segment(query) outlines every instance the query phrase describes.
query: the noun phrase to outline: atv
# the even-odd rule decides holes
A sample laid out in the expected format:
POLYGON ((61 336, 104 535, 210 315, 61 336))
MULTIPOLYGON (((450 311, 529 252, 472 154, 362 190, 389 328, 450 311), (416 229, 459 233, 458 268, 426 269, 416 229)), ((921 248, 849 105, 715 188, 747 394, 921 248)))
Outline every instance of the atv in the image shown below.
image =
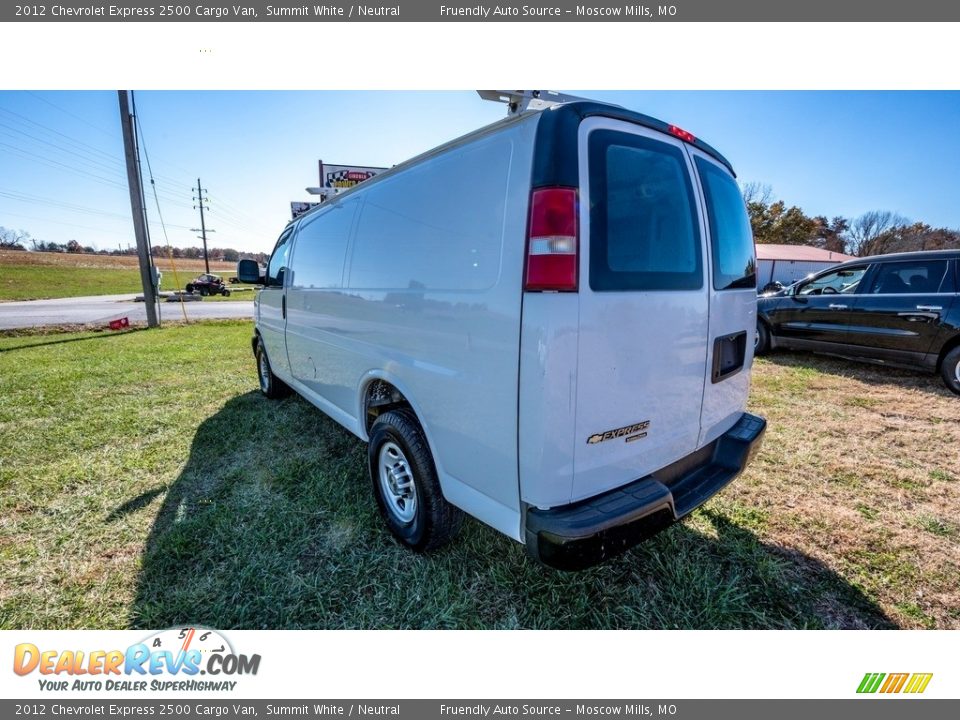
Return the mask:
POLYGON ((202 296, 215 295, 220 294, 227 298, 230 294, 230 290, 224 283, 221 277, 210 274, 203 274, 187 284, 185 289, 189 293, 197 293, 202 296))

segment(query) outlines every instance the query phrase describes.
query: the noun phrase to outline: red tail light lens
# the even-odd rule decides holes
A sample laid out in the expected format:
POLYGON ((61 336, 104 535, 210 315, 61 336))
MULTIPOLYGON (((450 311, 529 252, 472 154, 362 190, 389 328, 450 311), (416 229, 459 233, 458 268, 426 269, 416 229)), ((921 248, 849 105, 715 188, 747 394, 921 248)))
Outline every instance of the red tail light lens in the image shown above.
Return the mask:
POLYGON ((669 132, 675 136, 689 143, 694 143, 696 139, 693 134, 674 125, 669 125, 669 132))
POLYGON ((575 292, 577 288, 578 249, 577 190, 573 188, 543 188, 534 190, 531 195, 530 220, 527 241, 527 263, 524 289, 528 291, 560 291, 575 292))

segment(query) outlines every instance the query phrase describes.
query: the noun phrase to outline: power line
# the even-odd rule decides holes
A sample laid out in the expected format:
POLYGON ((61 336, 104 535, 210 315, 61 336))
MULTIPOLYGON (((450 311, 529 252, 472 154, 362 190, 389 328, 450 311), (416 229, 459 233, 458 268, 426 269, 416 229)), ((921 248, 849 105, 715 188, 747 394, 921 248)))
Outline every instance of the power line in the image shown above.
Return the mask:
POLYGON ((23 157, 27 159, 33 159, 42 163, 50 167, 57 166, 78 174, 88 177, 99 183, 123 189, 123 185, 119 182, 102 176, 75 166, 60 162, 51 158, 35 153, 4 143, 0 142, 0 148, 4 149, 3 151, 23 157))
MULTIPOLYGON (((0 111, 18 118, 21 122, 25 122, 51 134, 58 136, 64 139, 85 152, 102 156, 107 160, 111 162, 116 163, 120 166, 122 175, 123 163, 116 158, 114 154, 103 150, 71 136, 49 127, 26 116, 3 107, 0 107, 0 111)), ((182 180, 171 178, 158 174, 155 177, 159 179, 164 179, 172 184, 181 184, 182 180)), ((15 128, 10 128, 16 131, 23 133, 23 131, 15 128)), ((43 100, 48 104, 53 105, 50 101, 43 100)), ((39 140, 43 143, 48 141, 39 140)))
POLYGON ((111 132, 104 129, 71 112, 33 92, 27 91, 27 94, 44 103, 78 120, 88 126, 108 136, 112 139, 115 139, 115 131, 111 132))
POLYGON ((118 161, 114 160, 112 165, 100 159, 94 159, 85 155, 86 151, 79 152, 42 138, 4 123, 0 122, 0 128, 4 128, 7 130, 4 134, 20 142, 20 136, 26 137, 36 142, 53 148, 60 153, 66 153, 74 156, 98 169, 119 174, 122 166, 118 161))
POLYGON ((102 155, 111 160, 115 159, 113 154, 51 128, 28 117, 4 107, 0 107, 0 112, 4 112, 41 129, 65 139, 77 146, 88 148, 91 152, 102 155))

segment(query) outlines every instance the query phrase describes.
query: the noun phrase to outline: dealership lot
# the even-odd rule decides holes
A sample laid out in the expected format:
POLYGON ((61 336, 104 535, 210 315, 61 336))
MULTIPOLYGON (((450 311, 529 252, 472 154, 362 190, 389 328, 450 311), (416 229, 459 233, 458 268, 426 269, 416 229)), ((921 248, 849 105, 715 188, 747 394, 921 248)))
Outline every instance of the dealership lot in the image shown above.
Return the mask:
POLYGON ((258 396, 246 322, 220 322, 118 334, 44 335, 0 338, 0 578, 0 627, 160 627, 187 622, 219 627, 489 627, 960 628, 960 476, 960 402, 934 377, 798 354, 776 353, 756 363, 750 409, 770 422, 764 448, 747 472, 694 516, 620 558, 581 573, 561 574, 532 564, 521 547, 475 522, 468 522, 460 540, 432 557, 413 557, 382 530, 370 499, 363 445, 301 399, 269 403, 258 396), (214 368, 197 348, 212 343, 223 349, 214 368))

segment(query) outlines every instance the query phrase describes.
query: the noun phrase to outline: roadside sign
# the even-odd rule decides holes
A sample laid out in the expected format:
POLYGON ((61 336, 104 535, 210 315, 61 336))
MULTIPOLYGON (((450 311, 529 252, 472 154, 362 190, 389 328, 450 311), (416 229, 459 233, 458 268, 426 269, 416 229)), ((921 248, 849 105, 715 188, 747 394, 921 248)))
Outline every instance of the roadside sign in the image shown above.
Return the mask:
POLYGON ((317 202, 299 202, 293 201, 290 203, 291 209, 291 219, 295 219, 321 203, 317 202))
POLYGON ((320 184, 322 188, 331 188, 344 189, 352 187, 379 174, 387 169, 382 167, 356 166, 324 164, 322 160, 319 162, 320 184))

